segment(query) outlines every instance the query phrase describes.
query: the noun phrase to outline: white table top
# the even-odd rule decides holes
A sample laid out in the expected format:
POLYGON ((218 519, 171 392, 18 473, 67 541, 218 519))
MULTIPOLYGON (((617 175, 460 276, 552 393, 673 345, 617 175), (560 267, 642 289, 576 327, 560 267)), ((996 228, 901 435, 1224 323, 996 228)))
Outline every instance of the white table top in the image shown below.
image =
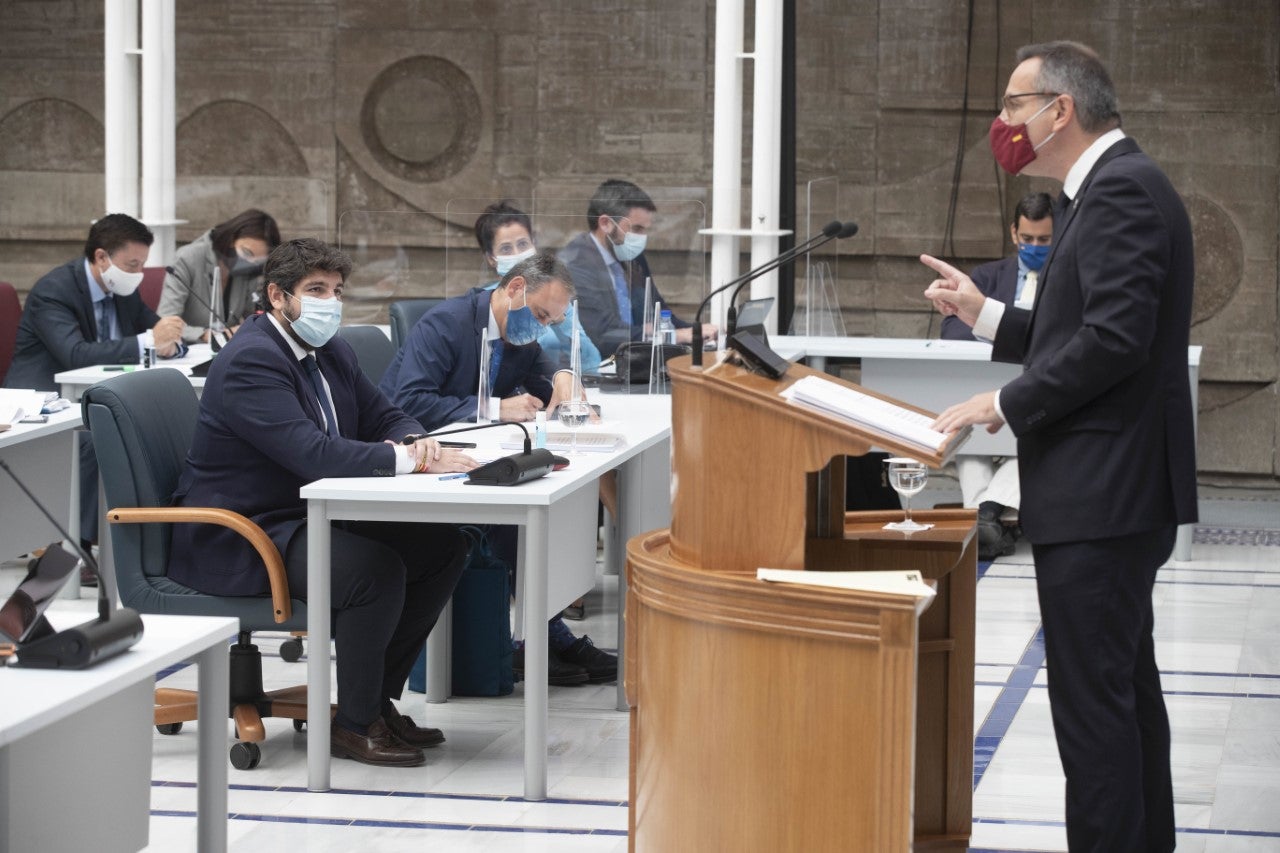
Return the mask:
POLYGON ((0 433, 0 450, 29 441, 73 429, 81 425, 81 411, 79 406, 74 404, 68 408, 49 415, 46 424, 15 424, 10 429, 0 433))
MULTIPOLYGON (((911 339, 866 337, 777 336, 770 338, 770 346, 781 355, 792 360, 807 356, 859 358, 904 359, 928 358, 934 360, 976 361, 990 361, 992 346, 983 342, 936 339, 911 339)), ((1202 346, 1188 346, 1188 365, 1198 368, 1202 352, 1202 346)))
MULTIPOLYGON (((17 667, 0 667, 0 748, 89 707, 127 685, 154 674, 164 668, 188 659, 217 643, 234 638, 239 628, 238 620, 231 617, 211 617, 144 615, 144 637, 127 651, 91 667, 80 670, 28 669, 17 667)), ((94 614, 77 611, 59 611, 55 606, 46 614, 58 629, 64 629, 94 618, 94 614)))
MULTIPOLYGON (((120 366, 98 365, 59 372, 53 378, 61 386, 70 386, 87 387, 116 375, 121 372, 120 366)), ((169 367, 179 369, 190 379, 194 388, 203 388, 205 377, 190 377, 191 368, 208 360, 213 356, 209 344, 193 344, 186 355, 181 358, 159 360, 157 367, 169 367)), ((139 365, 124 365, 124 372, 143 368, 139 365)))
MULTIPOLYGON (((561 453, 570 460, 569 468, 514 487, 469 485, 464 478, 441 480, 439 476, 428 474, 363 478, 327 478, 304 486, 300 493, 303 499, 312 499, 437 504, 533 506, 548 505, 580 487, 584 479, 592 479, 667 437, 671 433, 670 396, 620 395, 599 394, 593 391, 588 397, 602 406, 602 423, 582 426, 581 435, 602 432, 624 435, 627 444, 615 452, 580 452, 576 455, 561 453)), ((523 437, 518 427, 510 426, 463 433, 447 438, 475 442, 478 447, 465 451, 481 462, 518 452, 499 447, 500 442, 521 441, 523 437)), ((565 429, 555 422, 548 422, 548 432, 561 432, 565 429)), ((531 435, 534 425, 526 423, 531 435)))

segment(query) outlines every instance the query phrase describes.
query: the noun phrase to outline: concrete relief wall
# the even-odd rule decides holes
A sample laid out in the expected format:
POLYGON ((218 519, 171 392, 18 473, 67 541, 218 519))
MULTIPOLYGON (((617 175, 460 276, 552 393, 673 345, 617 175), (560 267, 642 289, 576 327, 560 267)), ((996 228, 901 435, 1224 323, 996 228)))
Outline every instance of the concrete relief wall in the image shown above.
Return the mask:
MULTIPOLYGON (((581 229, 590 192, 605 177, 629 177, 653 193, 661 208, 649 255, 666 296, 689 307, 708 289, 704 240, 695 233, 709 221, 715 4, 677 4, 664 0, 566 0, 514 5, 485 0, 177 0, 178 213, 185 241, 249 205, 272 211, 287 236, 314 235, 338 242, 357 259, 348 313, 352 320, 381 321, 392 299, 459 292, 487 276, 470 232, 476 214, 489 201, 512 196, 536 214, 543 248, 555 248, 581 229)), ((913 337, 936 336, 939 324, 919 296, 930 277, 915 258, 924 250, 968 267, 1006 253, 1007 211, 1025 192, 1057 186, 998 173, 989 154, 986 133, 1020 43, 1072 37, 1095 46, 1113 69, 1127 131, 1164 166, 1182 193, 1194 225, 1198 269, 1193 342, 1203 345, 1200 465, 1204 477, 1276 483, 1280 472, 1280 311, 1280 6, 1240 0, 1205 5, 1197 0, 1119 4, 1098 0, 1059 6, 1022 0, 896 3, 883 0, 797 0, 798 201, 800 237, 833 218, 857 220, 862 232, 814 257, 829 268, 847 334, 913 337)), ((96 0, 11 0, 0 9, 0 277, 25 290, 42 273, 76 253, 102 202, 102 4, 96 0)), ((742 125, 750 145, 750 107, 742 125)))

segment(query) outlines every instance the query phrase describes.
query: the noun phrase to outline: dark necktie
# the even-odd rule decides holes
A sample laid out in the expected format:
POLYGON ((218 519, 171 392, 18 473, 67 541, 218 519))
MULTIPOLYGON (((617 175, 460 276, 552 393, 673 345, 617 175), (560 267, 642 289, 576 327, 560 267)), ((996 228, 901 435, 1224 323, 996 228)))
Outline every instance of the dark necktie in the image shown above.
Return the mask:
POLYGON ((609 265, 614 284, 615 293, 622 322, 630 325, 632 321, 632 307, 627 278, 620 263, 615 262, 609 265))
POLYGON ((331 409, 328 396, 325 390, 318 365, 314 355, 309 354, 302 361, 309 378, 318 398, 319 404, 325 419, 328 434, 337 436, 336 419, 331 409))
POLYGON ((496 383, 499 374, 503 351, 503 340, 500 338, 493 342, 489 362, 489 382, 488 384, 490 396, 497 396, 496 383))
POLYGON ((98 341, 107 341, 112 340, 111 331, 111 314, 114 308, 112 296, 108 295, 95 304, 98 336, 98 341))

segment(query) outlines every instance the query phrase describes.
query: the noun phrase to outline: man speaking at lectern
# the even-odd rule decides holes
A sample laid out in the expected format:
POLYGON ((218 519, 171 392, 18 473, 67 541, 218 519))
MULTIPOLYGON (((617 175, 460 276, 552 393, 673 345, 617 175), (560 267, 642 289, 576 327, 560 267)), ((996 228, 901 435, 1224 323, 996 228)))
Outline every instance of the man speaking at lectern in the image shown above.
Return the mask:
POLYGON ((1177 525, 1197 519, 1193 422, 1186 361, 1192 300, 1193 256, 1191 226, 1179 196, 1162 171, 1123 133, 1113 85, 1105 66, 1090 48, 1068 41, 1022 47, 990 134, 993 153, 1006 172, 1056 178, 1065 185, 1055 213, 1054 239, 1031 310, 1008 307, 982 295, 967 275, 927 255, 921 260, 941 276, 925 292, 944 315, 959 317, 993 343, 993 359, 1023 363, 1024 373, 1003 387, 946 409, 934 424, 944 432, 979 423, 994 431, 1006 422, 1017 437, 1022 489, 1021 524, 1033 547, 1054 730, 1066 778, 1066 824, 1070 851, 1170 851, 1175 845, 1169 726, 1154 652, 1152 592, 1156 571, 1171 555, 1177 525))

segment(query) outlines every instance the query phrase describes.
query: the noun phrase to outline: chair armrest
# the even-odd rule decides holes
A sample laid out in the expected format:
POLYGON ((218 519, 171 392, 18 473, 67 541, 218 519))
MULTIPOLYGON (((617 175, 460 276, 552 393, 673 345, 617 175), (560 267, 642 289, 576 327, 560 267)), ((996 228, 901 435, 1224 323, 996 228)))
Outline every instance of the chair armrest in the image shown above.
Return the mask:
POLYGON ((110 523, 201 523, 216 524, 231 529, 249 541, 265 565, 269 580, 275 621, 280 624, 291 618, 292 613, 287 576, 281 555, 273 542, 262 529, 248 518, 231 510, 197 507, 159 507, 155 508, 116 508, 106 512, 110 523))

